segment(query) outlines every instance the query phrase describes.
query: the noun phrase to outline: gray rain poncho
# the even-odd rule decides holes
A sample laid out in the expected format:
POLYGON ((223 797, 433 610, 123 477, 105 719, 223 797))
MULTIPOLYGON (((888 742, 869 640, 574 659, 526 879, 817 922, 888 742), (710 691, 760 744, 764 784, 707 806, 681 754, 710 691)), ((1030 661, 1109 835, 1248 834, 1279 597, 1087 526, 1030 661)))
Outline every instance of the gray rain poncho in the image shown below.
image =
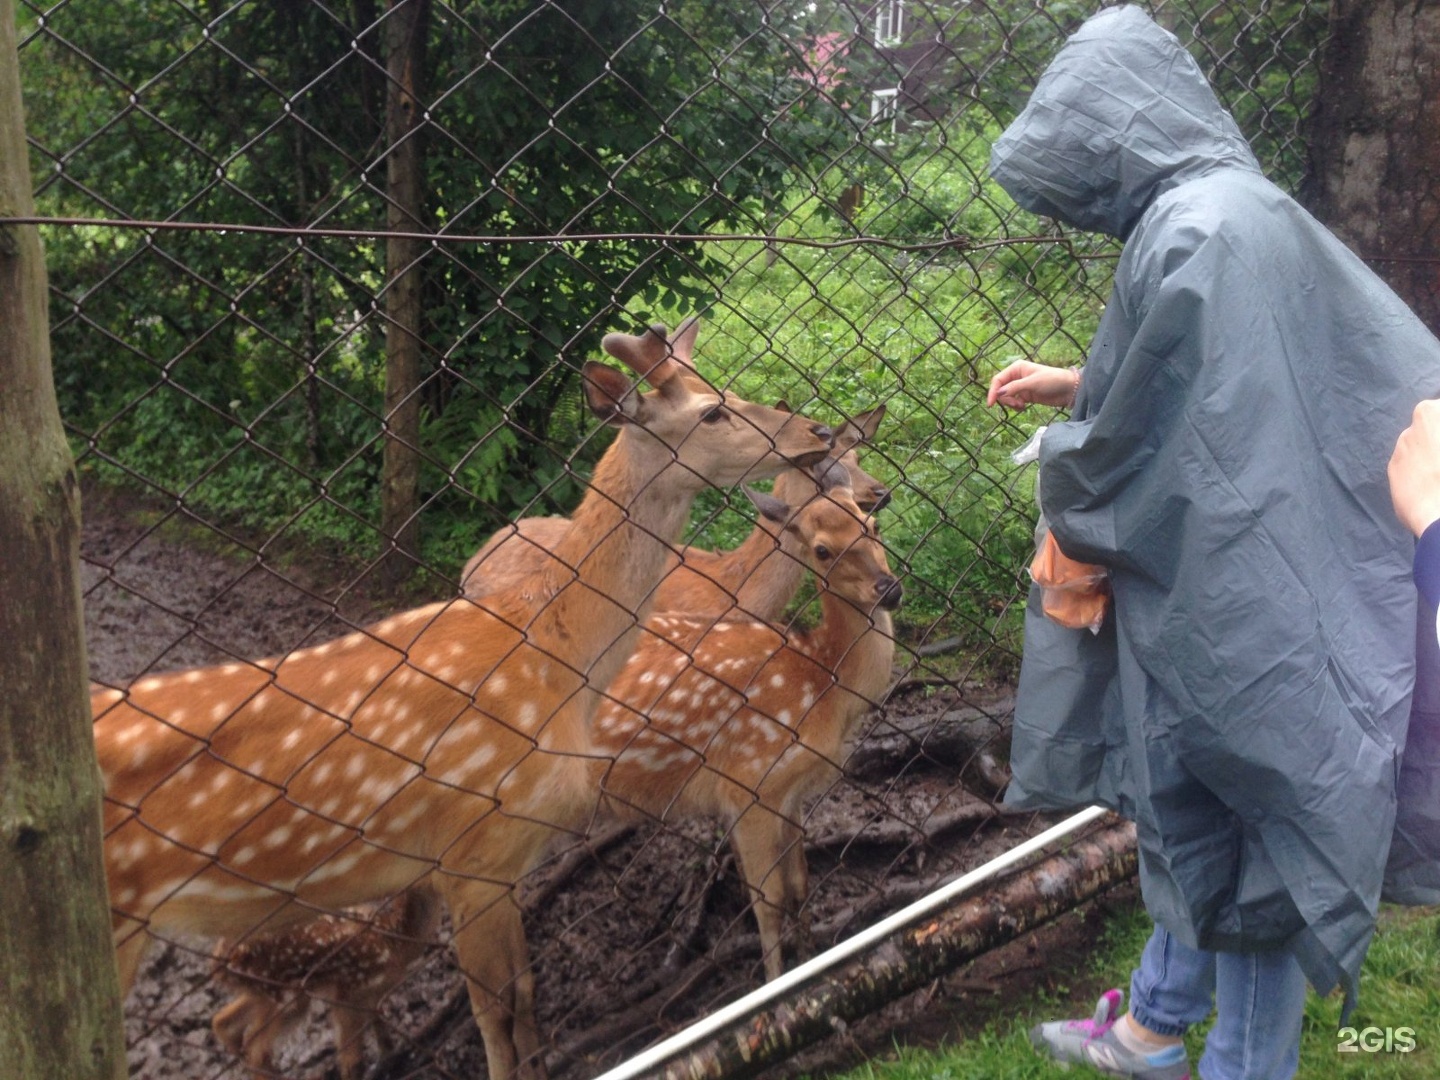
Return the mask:
POLYGON ((1051 425, 1041 443, 1042 508, 1064 552, 1112 571, 1113 612, 1099 634, 1065 629, 1045 619, 1032 593, 1013 735, 1010 805, 1058 809, 1100 803, 1137 822, 1144 902, 1156 921, 1193 947, 1227 952, 1290 948, 1318 991, 1344 984, 1350 1003, 1373 927, 1396 809, 1396 780, 1415 680, 1416 600, 1410 573, 1413 542, 1394 517, 1384 469, 1418 399, 1440 394, 1440 345, 1403 303, 1344 246, 1263 175, 1249 147, 1187 51, 1137 7, 1108 9, 1085 23, 1046 70, 1024 111, 994 145, 990 172, 1023 208, 1126 240, 1070 421, 1051 425))

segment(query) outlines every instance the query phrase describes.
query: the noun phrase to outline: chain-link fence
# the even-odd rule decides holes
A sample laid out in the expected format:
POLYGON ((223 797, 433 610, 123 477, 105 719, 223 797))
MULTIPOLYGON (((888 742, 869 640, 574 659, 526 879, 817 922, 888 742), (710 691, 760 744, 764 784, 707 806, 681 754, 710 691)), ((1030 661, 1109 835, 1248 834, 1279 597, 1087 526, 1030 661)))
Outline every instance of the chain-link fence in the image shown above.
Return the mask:
MULTIPOLYGON (((985 176, 989 147, 1069 30, 1100 5, 1078 0, 806 0, 507 2, 62 3, 21 6, 21 59, 36 189, 47 246, 57 387, 86 488, 87 617, 107 803, 107 862, 124 966, 154 938, 127 1003, 132 1065, 144 1077, 237 1075, 237 1053, 288 1076, 331 1062, 321 1003, 332 1003, 342 1068, 357 1075, 366 1026, 387 1039, 382 1075, 443 1076, 508 1072, 514 1050, 562 1075, 586 1075, 754 985, 800 951, 834 942, 1049 823, 997 807, 1034 509, 1029 479, 1008 457, 1046 417, 985 408, 987 378, 1014 356, 1076 363, 1099 317, 1117 247, 1021 213, 985 176), (663 462, 594 424, 593 409, 627 408, 670 435, 663 462), (771 445, 801 462, 753 505, 734 485, 771 445), (651 536, 695 545, 638 635, 625 633, 667 570, 651 536), (657 387, 640 402, 581 365, 610 354, 657 387), (467 569, 485 539, 521 517, 530 523, 467 569), (473 978, 486 1039, 468 1018, 462 970, 473 978), (690 357, 728 409, 666 356, 690 357), (392 896, 395 902, 316 923, 316 915, 392 896), (594 471, 606 445, 629 468, 594 471), (816 501, 816 472, 846 484, 816 501), (827 472, 820 424, 837 435, 827 472), (605 672, 599 707, 582 687, 605 672)), ((1327 11, 1320 0, 1164 0, 1149 8, 1190 45, 1275 179, 1297 184, 1327 11)))

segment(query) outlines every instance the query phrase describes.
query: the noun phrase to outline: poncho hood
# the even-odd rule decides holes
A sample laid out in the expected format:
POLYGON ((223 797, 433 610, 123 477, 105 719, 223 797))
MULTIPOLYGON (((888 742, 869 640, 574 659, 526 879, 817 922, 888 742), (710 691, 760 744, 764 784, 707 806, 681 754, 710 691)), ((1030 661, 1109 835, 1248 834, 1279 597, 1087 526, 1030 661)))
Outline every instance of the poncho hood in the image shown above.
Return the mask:
POLYGON ((996 181, 1024 208, 1076 227, 1124 238, 1158 193, 1219 168, 1236 167, 1259 173, 1259 165, 1235 122, 1219 103, 1198 65, 1173 35, 1158 26, 1137 6, 1108 9, 1085 23, 1065 45, 1040 80, 1025 109, 993 146, 990 169, 996 181))

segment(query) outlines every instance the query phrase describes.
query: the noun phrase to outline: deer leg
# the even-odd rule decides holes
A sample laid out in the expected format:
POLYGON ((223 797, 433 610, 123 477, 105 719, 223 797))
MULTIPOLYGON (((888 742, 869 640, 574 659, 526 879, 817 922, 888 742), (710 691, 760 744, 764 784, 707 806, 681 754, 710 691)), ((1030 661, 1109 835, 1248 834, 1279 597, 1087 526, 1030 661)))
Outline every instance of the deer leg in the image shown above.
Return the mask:
POLYGON ((397 1042, 390 1025, 376 1013, 370 1017, 377 1051, 377 1056, 382 1059, 391 1055, 397 1047, 397 1042))
POLYGON ((263 993, 243 990, 238 996, 216 1013, 212 1020, 212 1029, 224 1047, 232 1054, 243 1058, 253 1075, 258 1078, 274 1075, 273 1054, 275 1043, 302 1019, 308 1006, 308 998, 301 994, 284 1003, 263 993))
POLYGON ((534 1015, 534 977, 530 967, 520 910, 515 902, 512 888, 488 882, 448 878, 440 886, 454 926, 453 940, 460 968, 465 976, 473 1012, 483 1038, 490 1080, 544 1080, 545 1072, 534 1015))
POLYGON ((783 817, 757 805, 746 811, 734 825, 731 842, 752 898, 752 906, 758 926, 767 982, 785 972, 782 942, 786 912, 798 915, 805 900, 808 881, 801 830, 783 817))
POLYGON ((337 1066, 341 1080, 360 1080, 364 1067, 365 1036, 367 1029, 373 1022, 378 1036, 383 1026, 374 1009, 351 1004, 337 1000, 331 1004, 331 1017, 335 1042, 337 1066))
POLYGON ((797 963, 809 959, 814 953, 814 944, 808 900, 808 868, 803 847, 803 831, 795 827, 790 844, 786 846, 782 859, 781 872, 784 883, 785 909, 794 924, 794 953, 797 963))
POLYGON ((122 999, 126 995, 133 984, 141 962, 152 940, 139 923, 126 919, 123 924, 115 925, 116 951, 116 959, 120 983, 120 991, 122 999), (126 925, 129 936, 121 939, 121 926, 126 925))

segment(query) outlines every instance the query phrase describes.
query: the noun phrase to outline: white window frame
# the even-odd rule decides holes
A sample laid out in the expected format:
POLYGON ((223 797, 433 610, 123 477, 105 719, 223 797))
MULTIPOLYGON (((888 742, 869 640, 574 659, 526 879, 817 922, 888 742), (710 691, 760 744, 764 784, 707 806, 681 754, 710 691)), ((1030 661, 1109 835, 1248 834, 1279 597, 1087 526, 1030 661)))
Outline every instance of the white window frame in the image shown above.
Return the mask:
POLYGON ((899 45, 903 41, 904 25, 904 0, 879 0, 874 10, 874 41, 877 46, 884 47, 899 45))
POLYGON ((871 97, 871 113, 870 122, 872 127, 877 127, 888 122, 888 129, 892 134, 897 130, 899 111, 898 107, 900 87, 873 90, 871 97))

